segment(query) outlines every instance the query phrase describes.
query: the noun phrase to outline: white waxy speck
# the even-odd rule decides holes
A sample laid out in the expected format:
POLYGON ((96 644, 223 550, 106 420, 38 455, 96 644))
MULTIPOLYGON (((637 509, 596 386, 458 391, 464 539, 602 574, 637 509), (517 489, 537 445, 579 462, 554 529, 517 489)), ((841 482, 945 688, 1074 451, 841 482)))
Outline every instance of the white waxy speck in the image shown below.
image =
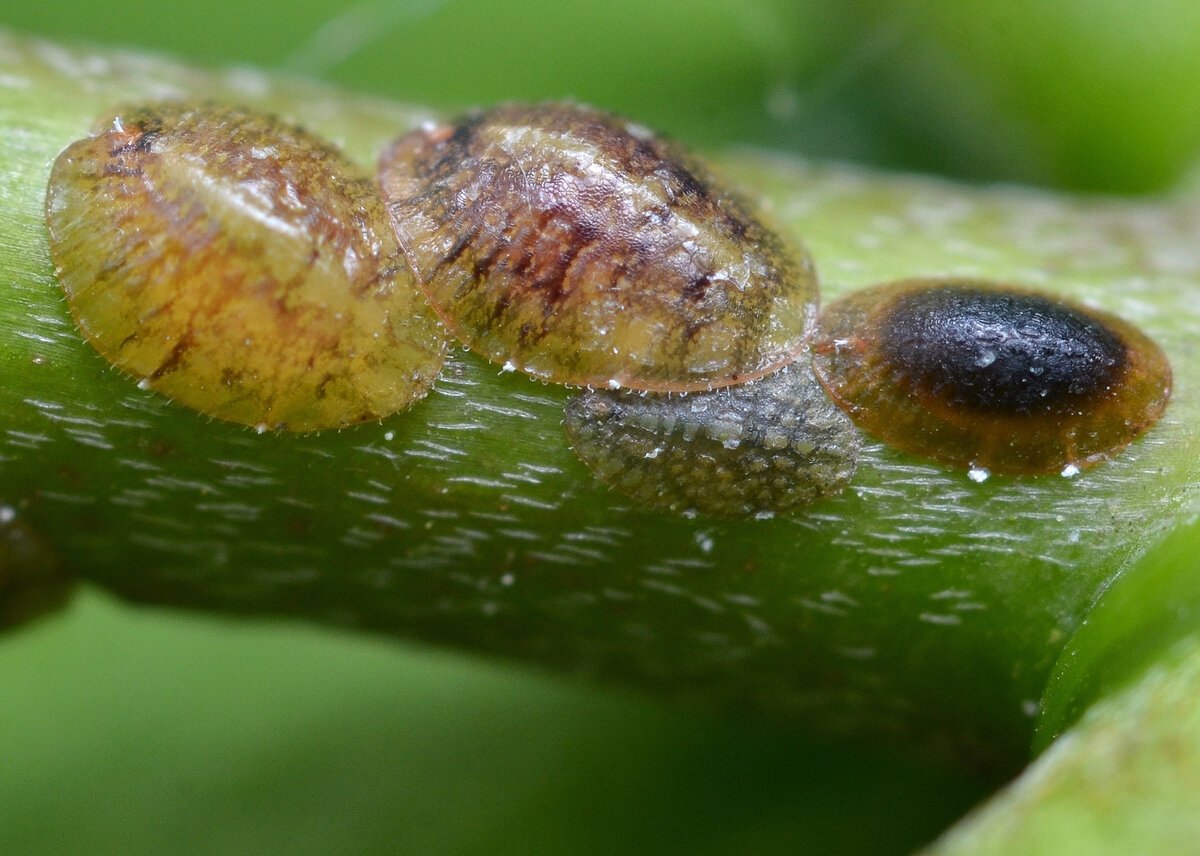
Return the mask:
POLYGON ((515 372, 517 369, 516 365, 510 361, 506 361, 501 368, 501 373, 515 372))
POLYGON ((16 517, 16 511, 10 506, 0 506, 0 524, 10 524, 16 517))
POLYGON ((967 475, 970 480, 976 483, 983 483, 989 478, 990 473, 987 469, 974 467, 969 469, 967 475))
POLYGON ((985 368, 993 364, 996 359, 996 354, 993 350, 985 349, 976 356, 974 363, 977 368, 985 368))
POLYGON ((1061 476, 1065 478, 1071 478, 1079 474, 1081 470, 1075 463, 1068 463, 1061 471, 1061 476))
POLYGON ((647 126, 634 122, 626 122, 625 127, 629 134, 634 137, 641 140, 650 140, 654 138, 654 134, 647 126))

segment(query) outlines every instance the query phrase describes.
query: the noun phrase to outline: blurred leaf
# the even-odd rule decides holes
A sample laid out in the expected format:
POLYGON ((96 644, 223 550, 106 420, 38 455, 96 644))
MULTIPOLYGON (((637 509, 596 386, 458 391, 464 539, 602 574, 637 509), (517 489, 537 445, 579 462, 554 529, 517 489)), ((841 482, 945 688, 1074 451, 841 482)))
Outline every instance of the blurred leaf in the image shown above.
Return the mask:
POLYGON ((1039 722, 1036 749, 1044 749, 1094 704, 1133 683, 1169 651, 1192 637, 1200 623, 1200 557, 1197 553, 1197 527, 1193 521, 1173 532, 1160 548, 1150 552, 1107 590, 1067 645, 1054 670, 1043 703, 1043 716, 1039 722))
POLYGON ((1086 856, 1141 853, 1186 854, 1194 852, 1200 833, 1196 783, 1200 764, 1200 637, 1193 636, 1161 660, 1128 690, 1099 702, 1071 732, 1048 749, 1014 785, 1004 791, 927 852, 932 856, 983 856, 1019 853, 1034 856, 1086 856))

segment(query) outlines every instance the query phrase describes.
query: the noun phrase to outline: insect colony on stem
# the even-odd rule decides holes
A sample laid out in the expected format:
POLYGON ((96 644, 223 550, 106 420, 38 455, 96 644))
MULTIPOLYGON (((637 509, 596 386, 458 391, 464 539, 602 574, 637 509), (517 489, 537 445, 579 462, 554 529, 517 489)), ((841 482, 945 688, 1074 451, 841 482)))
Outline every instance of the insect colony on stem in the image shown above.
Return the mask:
POLYGON ((1163 352, 1139 330, 1111 315, 1011 285, 955 278, 901 280, 852 293, 818 313, 817 273, 803 248, 790 245, 692 154, 621 118, 575 103, 508 104, 405 134, 385 149, 375 183, 329 145, 271 116, 223 107, 168 102, 114 112, 56 159, 46 195, 52 258, 79 328, 100 354, 142 383, 204 414, 260 428, 306 432, 380 419, 417 402, 435 382, 452 337, 489 360, 546 382, 588 388, 567 403, 563 425, 572 448, 597 477, 649 508, 735 518, 795 512, 846 487, 855 472, 863 429, 898 449, 976 472, 1027 474, 1076 471, 1116 454, 1157 421, 1170 398, 1171 372, 1163 352))

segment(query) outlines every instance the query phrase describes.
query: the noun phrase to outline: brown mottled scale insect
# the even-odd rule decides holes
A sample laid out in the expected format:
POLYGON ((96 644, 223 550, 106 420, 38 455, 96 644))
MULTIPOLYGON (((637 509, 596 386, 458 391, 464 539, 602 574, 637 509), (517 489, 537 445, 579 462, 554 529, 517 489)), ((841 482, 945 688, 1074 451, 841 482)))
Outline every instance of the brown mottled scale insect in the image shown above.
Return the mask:
POLYGON ((46 198, 52 257, 72 311, 85 337, 113 364, 171 398, 211 416, 259 427, 309 431, 377 419, 408 406, 427 392, 445 359, 445 335, 404 263, 374 183, 334 149, 301 130, 261 114, 211 106, 163 103, 120 111, 102 120, 92 136, 67 146, 54 163, 46 198))
POLYGON ((455 124, 423 128, 396 141, 380 159, 380 185, 401 245, 438 314, 458 339, 490 360, 555 383, 665 391, 709 389, 735 384, 769 373, 794 358, 809 338, 817 304, 817 280, 807 256, 795 254, 695 159, 639 127, 595 109, 568 103, 510 104, 471 115, 455 124))
POLYGON ((860 432, 826 394, 803 358, 772 374, 743 385, 683 395, 594 390, 578 395, 566 405, 564 427, 573 449, 595 475, 619 491, 651 508, 683 514, 698 513, 722 518, 766 517, 797 512, 819 499, 840 492, 854 475, 861 443, 860 432))
POLYGON ((1060 471, 1068 474, 1114 455, 1157 421, 1171 396, 1171 370, 1163 352, 1139 330, 1114 316, 1078 304, 1007 285, 967 279, 911 279, 857 291, 829 305, 822 314, 814 350, 814 369, 834 399, 864 428, 896 448, 956 466, 999 473, 1030 474, 1060 471))
POLYGON ((65 570, 58 557, 44 539, 21 518, 12 507, 0 504, 0 634, 65 605, 75 587, 76 579, 65 570))

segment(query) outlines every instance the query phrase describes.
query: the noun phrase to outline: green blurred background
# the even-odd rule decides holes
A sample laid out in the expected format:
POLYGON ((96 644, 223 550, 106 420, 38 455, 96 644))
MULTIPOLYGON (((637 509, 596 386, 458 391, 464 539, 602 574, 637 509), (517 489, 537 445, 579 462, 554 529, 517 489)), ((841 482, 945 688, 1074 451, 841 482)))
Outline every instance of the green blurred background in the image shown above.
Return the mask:
POLYGON ((1013 180, 1080 189, 1142 192, 1168 187, 1191 162, 1200 139, 1200 13, 1189 0, 981 0, 970 4, 949 0, 665 0, 586 0, 388 0, 356 3, 339 0, 163 0, 153 3, 130 0, 48 0, 3 5, 0 24, 57 37, 142 46, 214 63, 231 61, 289 70, 406 100, 453 109, 506 99, 571 96, 625 113, 696 144, 750 142, 790 148, 808 155, 862 161, 983 180, 1013 180))
MULTIPOLYGON (((905 853, 943 828, 985 793, 983 784, 869 749, 825 746, 769 727, 706 715, 474 658, 271 623, 251 624, 130 608, 88 591, 68 614, 2 640, 0 659, 0 854, 481 853, 905 853)), ((573 97, 624 113, 704 149, 743 143, 979 181, 1017 181, 1091 192, 1146 193, 1169 189, 1189 173, 1200 145, 1200 16, 1191 0, 1006 0, 848 3, 835 0, 612 0, 578 3, 544 0, 464 0, 340 3, 323 0, 159 0, 155 3, 50 0, 0 8, 0 25, 58 38, 140 46, 210 63, 247 63, 322 78, 352 88, 451 110, 511 98, 573 97)))

